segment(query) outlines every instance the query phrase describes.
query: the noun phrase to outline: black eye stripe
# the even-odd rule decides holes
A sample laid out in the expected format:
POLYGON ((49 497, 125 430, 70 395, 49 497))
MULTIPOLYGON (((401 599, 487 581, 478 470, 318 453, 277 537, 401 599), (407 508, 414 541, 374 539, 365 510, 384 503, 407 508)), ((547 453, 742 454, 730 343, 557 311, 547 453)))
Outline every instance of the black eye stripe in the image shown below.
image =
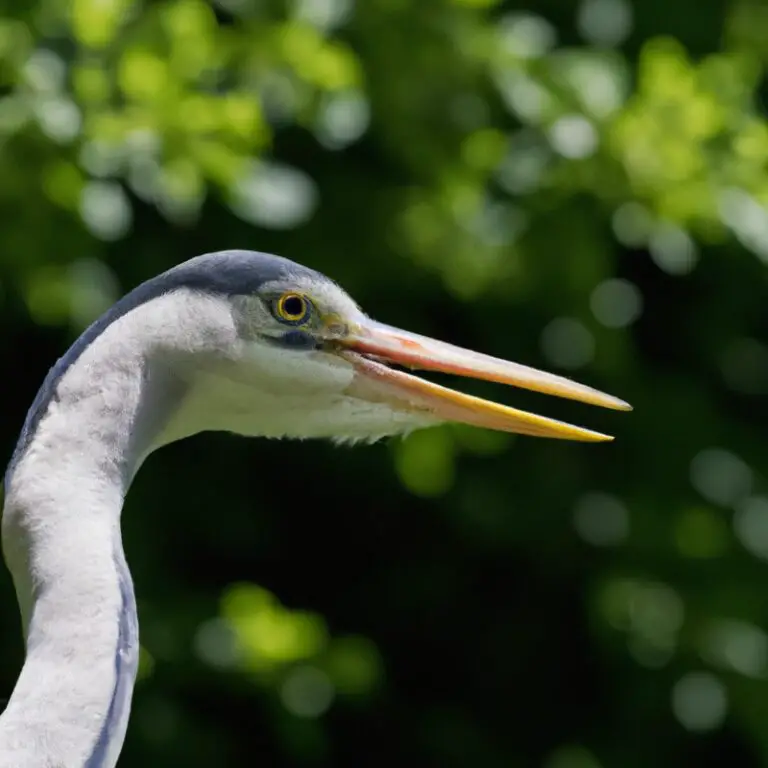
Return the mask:
POLYGON ((322 348, 322 343, 310 333, 297 329, 288 331, 279 336, 263 336, 262 339, 267 343, 275 347, 299 351, 309 351, 322 348))
POLYGON ((281 345, 292 349, 301 350, 308 350, 320 348, 320 343, 311 334, 298 330, 286 332, 280 339, 281 345))

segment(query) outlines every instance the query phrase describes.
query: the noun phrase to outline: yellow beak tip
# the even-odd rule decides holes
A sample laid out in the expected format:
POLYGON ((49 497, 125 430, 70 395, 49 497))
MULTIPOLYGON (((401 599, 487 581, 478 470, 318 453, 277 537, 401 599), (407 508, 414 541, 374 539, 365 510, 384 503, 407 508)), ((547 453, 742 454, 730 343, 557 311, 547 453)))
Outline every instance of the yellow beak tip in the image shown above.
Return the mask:
POLYGON ((617 398, 612 398, 610 403, 607 404, 609 408, 616 410, 628 412, 634 410, 632 405, 625 401, 621 400, 617 398))
POLYGON ((586 439, 587 442, 602 443, 611 442, 615 440, 614 436, 604 434, 600 433, 590 433, 589 437, 585 438, 582 437, 581 439, 586 439))

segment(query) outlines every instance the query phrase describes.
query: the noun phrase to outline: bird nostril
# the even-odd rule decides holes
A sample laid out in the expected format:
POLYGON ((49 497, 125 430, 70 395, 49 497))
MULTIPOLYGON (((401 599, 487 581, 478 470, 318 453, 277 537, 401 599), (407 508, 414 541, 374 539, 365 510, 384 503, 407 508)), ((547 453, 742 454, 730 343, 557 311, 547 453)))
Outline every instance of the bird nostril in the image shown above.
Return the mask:
POLYGON ((326 331, 329 336, 336 339, 342 338, 348 334, 348 326, 342 322, 331 322, 326 327, 326 331))

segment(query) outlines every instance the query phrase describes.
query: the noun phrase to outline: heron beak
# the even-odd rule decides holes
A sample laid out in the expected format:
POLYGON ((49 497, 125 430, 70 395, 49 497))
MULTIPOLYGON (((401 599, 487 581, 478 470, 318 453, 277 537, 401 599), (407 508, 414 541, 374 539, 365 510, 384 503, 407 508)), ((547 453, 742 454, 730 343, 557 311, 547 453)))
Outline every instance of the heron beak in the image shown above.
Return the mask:
POLYGON ((631 410, 631 406, 624 401, 562 377, 479 353, 372 321, 367 319, 364 324, 357 325, 339 342, 342 347, 341 355, 354 365, 356 376, 349 393, 362 398, 387 402, 410 410, 424 412, 439 421, 450 421, 496 430, 535 436, 594 442, 612 440, 610 436, 475 397, 444 387, 388 366, 392 364, 414 369, 429 370, 501 383, 617 410, 631 410))

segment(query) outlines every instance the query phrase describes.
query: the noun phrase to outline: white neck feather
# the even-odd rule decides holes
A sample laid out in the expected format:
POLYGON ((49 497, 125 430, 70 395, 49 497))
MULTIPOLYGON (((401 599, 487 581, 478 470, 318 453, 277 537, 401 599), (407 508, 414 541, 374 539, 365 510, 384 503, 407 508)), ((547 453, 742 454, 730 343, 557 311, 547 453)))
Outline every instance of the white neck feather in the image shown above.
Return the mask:
POLYGON ((2 527, 4 552, 17 591, 26 641, 26 661, 6 710, 0 718, 0 768, 113 768, 124 740, 138 658, 138 630, 131 578, 124 560, 120 531, 120 514, 127 487, 183 393, 185 382, 175 369, 172 351, 178 351, 179 339, 164 339, 164 328, 201 328, 202 336, 183 339, 189 351, 211 342, 212 329, 235 334, 220 306, 201 297, 188 297, 187 302, 161 298, 124 316, 104 331, 61 378, 54 396, 27 449, 7 481, 2 527), (193 323, 186 324, 178 315, 179 306, 196 313, 193 323), (201 311, 218 314, 213 324, 201 323, 201 311))

